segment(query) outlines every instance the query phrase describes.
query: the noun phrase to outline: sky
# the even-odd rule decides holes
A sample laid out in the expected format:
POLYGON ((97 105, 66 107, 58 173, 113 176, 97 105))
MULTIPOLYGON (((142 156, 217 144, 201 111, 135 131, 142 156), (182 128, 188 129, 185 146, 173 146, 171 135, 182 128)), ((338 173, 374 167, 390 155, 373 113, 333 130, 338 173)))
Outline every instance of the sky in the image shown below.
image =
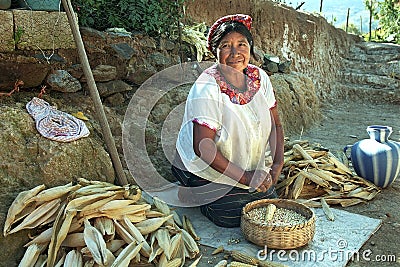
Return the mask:
MULTIPOLYGON (((363 0, 323 0, 322 14, 326 19, 327 21, 337 27, 345 26, 347 18, 348 7, 350 8, 349 19, 349 23, 353 24, 360 30, 364 33, 368 32, 369 18, 369 12, 366 8, 363 0)), ((297 7, 302 2, 306 2, 300 9, 300 10, 312 13, 313 12, 319 12, 320 6, 320 0, 304 0, 302 1, 294 0, 281 1, 286 3, 293 7, 297 7)), ((372 29, 376 28, 378 23, 377 21, 373 20, 372 29)))

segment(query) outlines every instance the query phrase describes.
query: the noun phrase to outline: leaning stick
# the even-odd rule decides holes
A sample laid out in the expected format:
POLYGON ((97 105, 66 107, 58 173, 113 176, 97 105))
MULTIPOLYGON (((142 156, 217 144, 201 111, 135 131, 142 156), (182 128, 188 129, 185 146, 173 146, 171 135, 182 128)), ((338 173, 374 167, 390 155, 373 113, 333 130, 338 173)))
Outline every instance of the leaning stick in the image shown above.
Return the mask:
POLYGON ((70 0, 62 0, 62 3, 67 15, 69 22, 75 41, 85 77, 86 77, 91 97, 94 103, 95 109, 99 117, 99 122, 101 126, 106 145, 107 145, 115 171, 116 171, 118 183, 120 185, 124 185, 128 184, 115 144, 103 107, 93 76, 85 50, 84 46, 79 30, 78 26, 78 22, 74 14, 72 5, 70 0))

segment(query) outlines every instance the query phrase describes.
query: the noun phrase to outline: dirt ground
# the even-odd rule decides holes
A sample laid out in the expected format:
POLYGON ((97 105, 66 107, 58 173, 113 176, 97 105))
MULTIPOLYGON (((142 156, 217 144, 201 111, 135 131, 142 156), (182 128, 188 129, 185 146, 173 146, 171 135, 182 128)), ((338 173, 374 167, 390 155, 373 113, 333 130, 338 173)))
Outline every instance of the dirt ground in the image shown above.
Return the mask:
MULTIPOLYGON (((295 136, 291 136, 290 139, 298 139, 307 140, 313 143, 318 143, 331 150, 338 150, 342 151, 345 146, 353 144, 358 141, 369 137, 366 131, 367 126, 372 125, 385 125, 393 127, 393 132, 389 139, 395 141, 400 141, 400 105, 390 104, 374 104, 359 102, 342 102, 324 106, 323 109, 324 119, 318 124, 306 131, 301 135, 295 136)), ((349 262, 347 266, 351 267, 366 266, 400 266, 400 248, 398 245, 398 240, 400 236, 400 210, 398 206, 400 202, 400 179, 398 179, 389 187, 384 189, 371 201, 367 203, 344 208, 343 209, 347 211, 382 220, 381 226, 361 248, 360 252, 371 250, 368 258, 372 261, 363 260, 361 256, 359 261, 349 262)), ((222 256, 215 257, 210 255, 212 248, 202 247, 203 258, 198 266, 214 266, 222 256)))

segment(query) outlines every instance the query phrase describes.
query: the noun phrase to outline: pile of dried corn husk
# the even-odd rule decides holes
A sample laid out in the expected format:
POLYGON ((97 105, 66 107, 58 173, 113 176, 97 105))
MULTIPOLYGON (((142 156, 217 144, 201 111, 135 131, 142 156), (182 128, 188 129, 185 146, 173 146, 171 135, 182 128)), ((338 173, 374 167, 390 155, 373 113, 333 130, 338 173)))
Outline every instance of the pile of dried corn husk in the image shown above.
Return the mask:
POLYGON ((279 181, 276 188, 282 198, 296 199, 311 207, 321 207, 321 198, 328 204, 334 205, 339 204, 344 207, 353 205, 373 199, 379 193, 380 189, 372 183, 356 175, 350 168, 331 152, 317 144, 313 145, 306 141, 295 140, 295 141, 285 141, 285 154, 284 165, 282 173, 286 176, 279 181))
POLYGON ((160 266, 183 266, 186 258, 194 259, 199 253, 199 249, 195 239, 199 240, 186 216, 181 220, 177 214, 169 208, 167 204, 156 197, 152 206, 141 197, 141 190, 136 186, 117 186, 109 183, 79 179, 77 184, 70 183, 66 185, 45 189, 44 184, 20 193, 16 198, 9 209, 3 233, 6 236, 24 229, 32 229, 33 235, 32 240, 25 245, 27 248, 19 266, 130 266, 150 262, 160 266))

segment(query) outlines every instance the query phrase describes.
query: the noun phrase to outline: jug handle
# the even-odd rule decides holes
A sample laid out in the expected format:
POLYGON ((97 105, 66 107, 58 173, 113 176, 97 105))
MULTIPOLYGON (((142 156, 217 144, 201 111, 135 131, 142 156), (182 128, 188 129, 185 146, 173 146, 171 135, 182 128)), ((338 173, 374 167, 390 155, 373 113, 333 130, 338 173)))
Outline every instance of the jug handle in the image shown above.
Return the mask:
POLYGON ((350 151, 353 145, 348 145, 344 147, 343 151, 345 155, 346 155, 348 160, 351 160, 351 151, 349 156, 347 153, 347 151, 350 147, 350 151))

